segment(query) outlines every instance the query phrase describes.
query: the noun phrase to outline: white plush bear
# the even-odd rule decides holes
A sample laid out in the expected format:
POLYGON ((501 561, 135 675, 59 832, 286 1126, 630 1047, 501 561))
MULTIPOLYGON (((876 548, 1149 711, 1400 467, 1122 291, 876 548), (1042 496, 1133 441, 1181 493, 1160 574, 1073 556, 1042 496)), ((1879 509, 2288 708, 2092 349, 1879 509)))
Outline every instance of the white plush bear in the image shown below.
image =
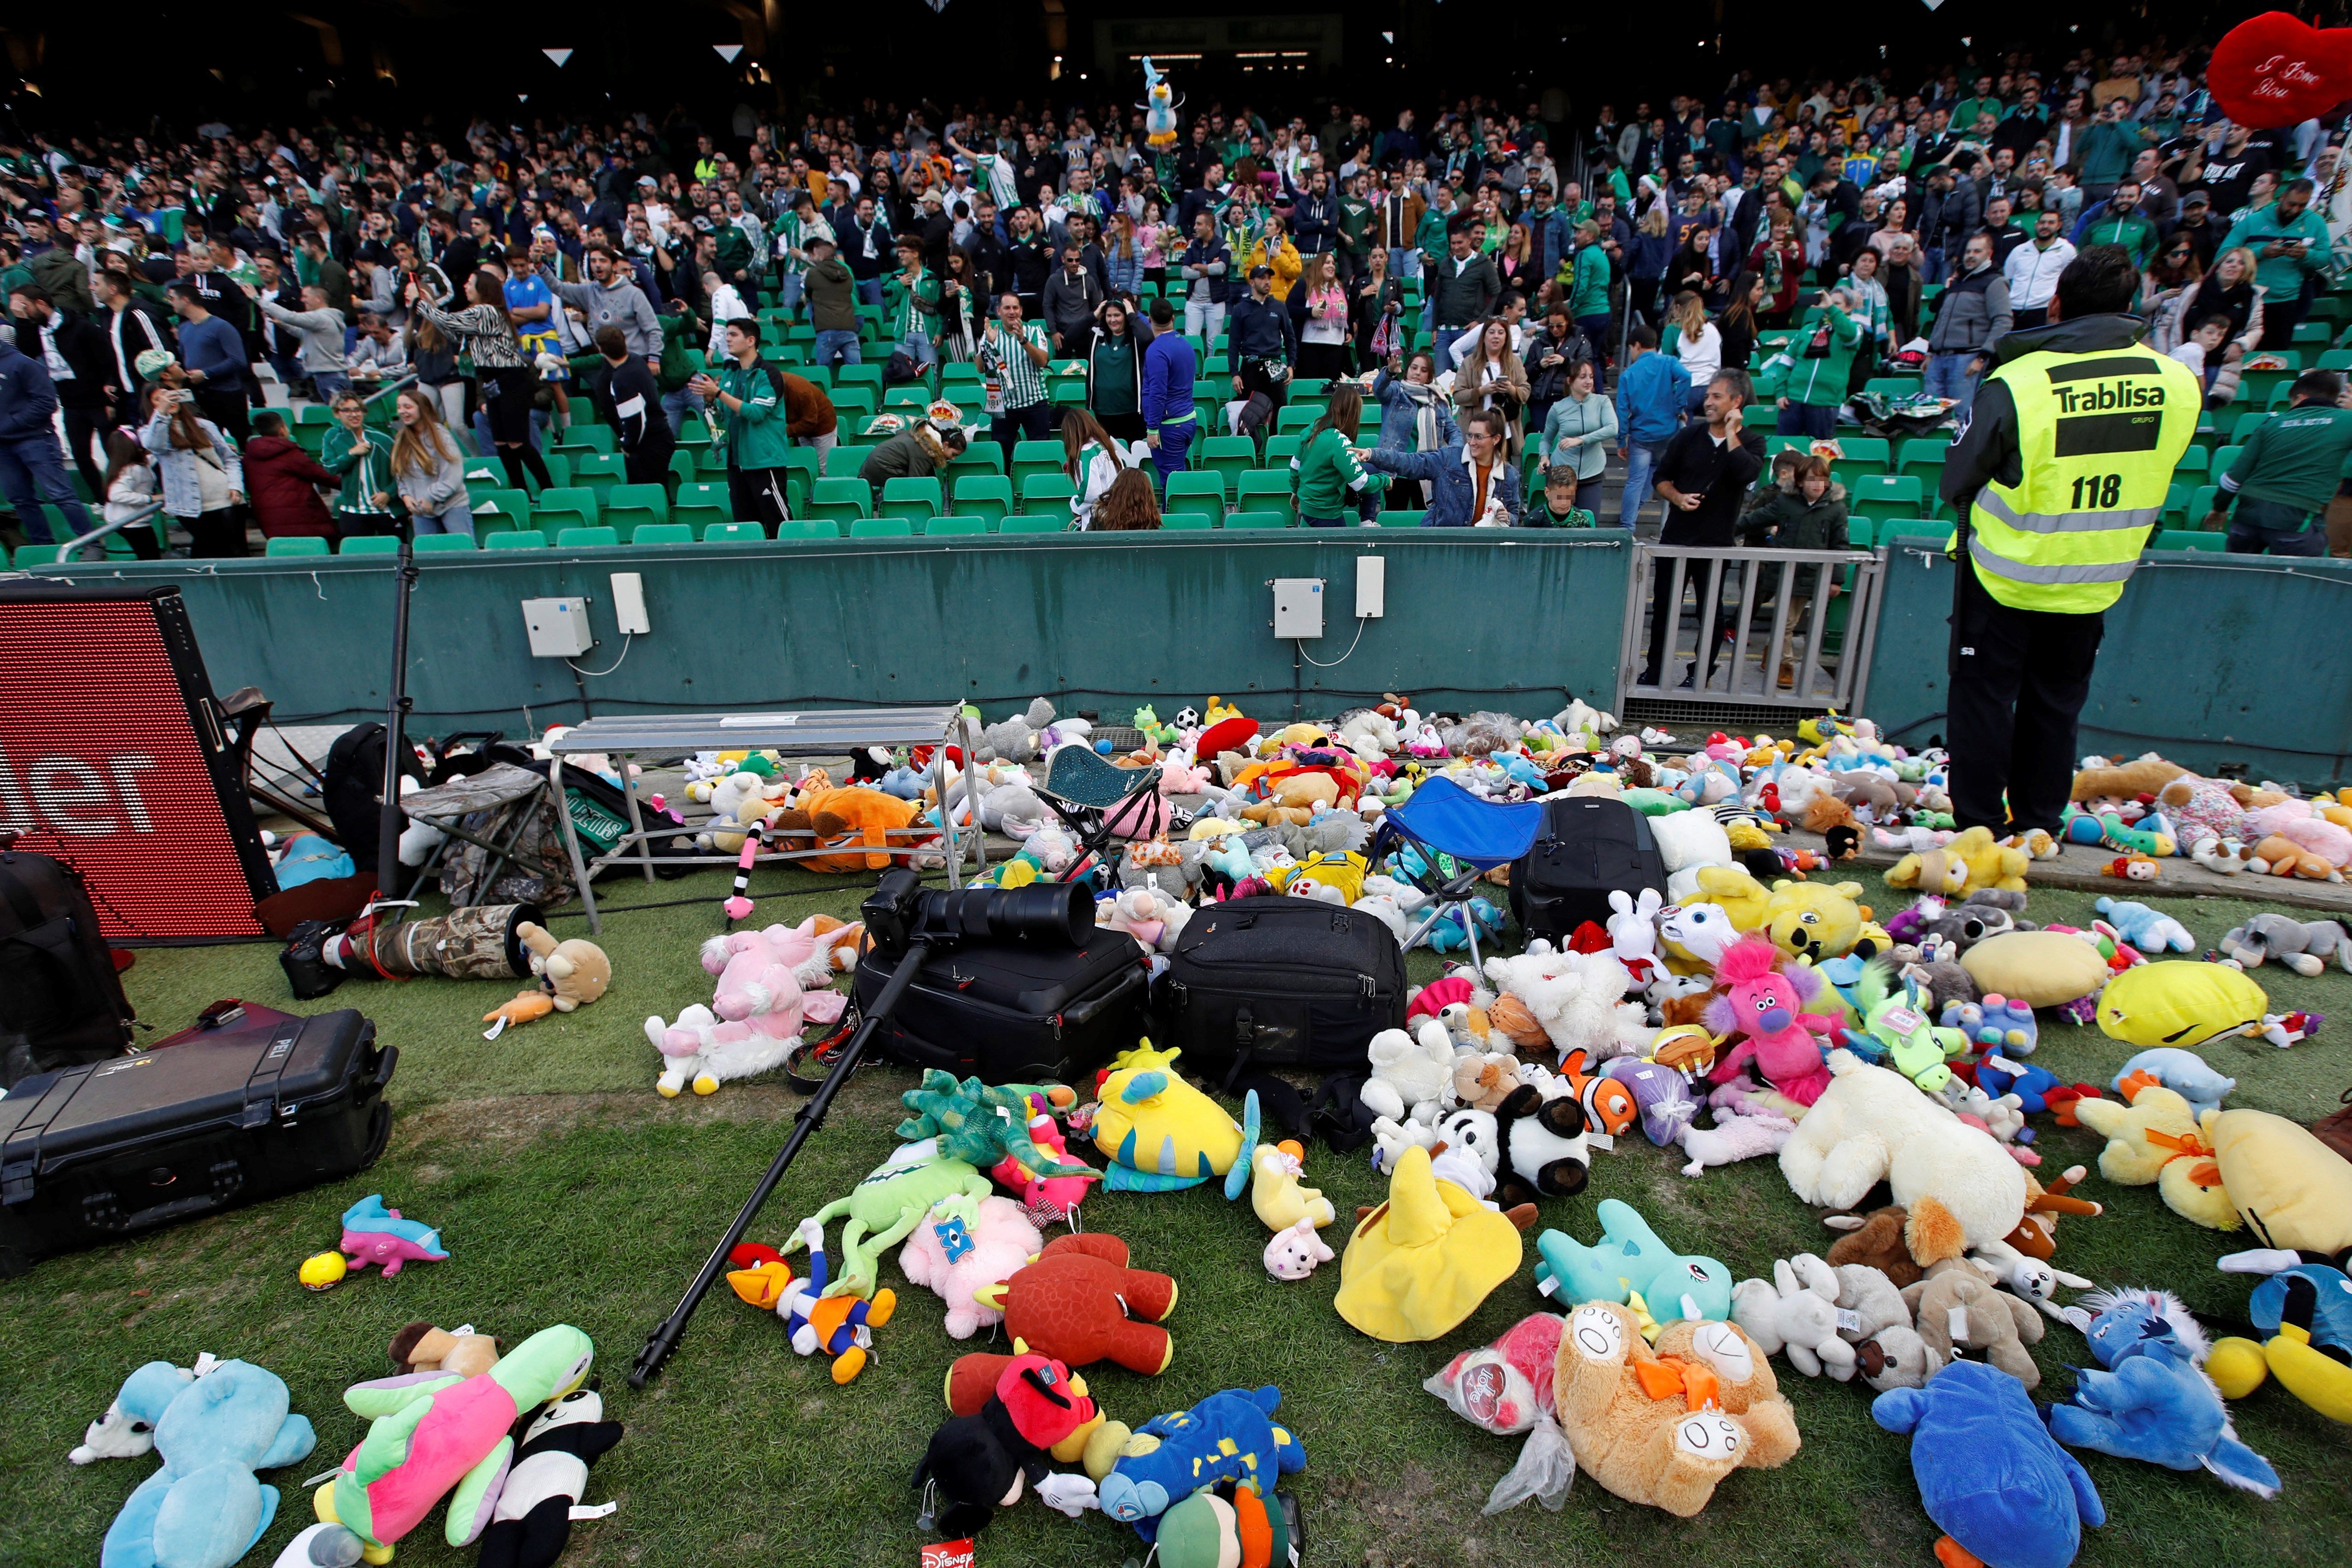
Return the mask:
POLYGON ((1736 864, 1725 829, 1709 811, 1693 809, 1651 819, 1650 825, 1668 875, 1666 897, 1677 904, 1697 891, 1696 869, 1705 865, 1729 867, 1736 864))
POLYGON ((1592 1065, 1624 1054, 1639 1054, 1652 1036, 1644 1007, 1623 999, 1633 985, 1628 969, 1611 953, 1580 954, 1554 950, 1539 938, 1519 956, 1487 958, 1485 975, 1496 990, 1510 993, 1525 1005, 1560 1052, 1582 1048, 1592 1065))
POLYGON ((1758 1278, 1740 1281, 1733 1290, 1733 1321, 1768 1354, 1782 1353, 1794 1368, 1811 1377, 1827 1374, 1841 1383, 1853 1377, 1856 1361, 1855 1349, 1839 1335, 1837 1301, 1841 1281, 1827 1263, 1812 1254, 1798 1254, 1794 1259, 1775 1260, 1771 1282, 1758 1278))
POLYGON ((1397 1029, 1382 1030, 1370 1040, 1367 1052, 1372 1073, 1360 1092, 1360 1102, 1377 1116, 1433 1127, 1450 1103, 1454 1051, 1444 1024, 1433 1019, 1423 1019, 1417 1038, 1397 1029))
POLYGON ((1833 1209, 1852 1209, 1881 1179, 1888 1182, 1894 1201, 1910 1209, 1916 1221, 1922 1204, 1938 1205, 1959 1227, 1969 1247, 2001 1240, 2018 1227, 2026 1209, 2026 1180, 2022 1168, 1989 1133, 1963 1123, 1941 1102, 1923 1093, 1898 1073, 1865 1063, 1843 1048, 1830 1054, 1831 1085, 1801 1118, 1797 1134, 1780 1152, 1780 1169, 1799 1200, 1833 1209))

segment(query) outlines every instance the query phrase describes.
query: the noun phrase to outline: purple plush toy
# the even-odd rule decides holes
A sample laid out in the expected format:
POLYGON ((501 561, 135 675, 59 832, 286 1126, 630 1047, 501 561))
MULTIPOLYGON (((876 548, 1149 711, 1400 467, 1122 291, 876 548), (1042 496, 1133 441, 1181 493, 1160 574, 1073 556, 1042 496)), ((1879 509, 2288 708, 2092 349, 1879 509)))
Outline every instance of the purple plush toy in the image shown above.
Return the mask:
POLYGON ((1675 1144, 1682 1128, 1694 1122, 1698 1107, 1689 1093, 1688 1082, 1681 1071, 1668 1065, 1632 1057, 1620 1057, 1611 1061, 1603 1071, 1626 1085, 1634 1097, 1643 1132, 1654 1145, 1664 1147, 1675 1144))

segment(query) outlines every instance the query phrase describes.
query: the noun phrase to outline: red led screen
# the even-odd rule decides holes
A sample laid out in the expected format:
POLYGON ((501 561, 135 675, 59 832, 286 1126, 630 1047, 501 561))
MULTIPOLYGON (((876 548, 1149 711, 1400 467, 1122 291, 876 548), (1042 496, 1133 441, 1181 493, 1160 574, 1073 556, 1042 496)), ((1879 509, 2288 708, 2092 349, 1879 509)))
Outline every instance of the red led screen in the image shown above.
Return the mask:
POLYGON ((82 873, 109 941, 168 941, 264 935, 254 904, 273 889, 246 801, 238 794, 225 807, 220 784, 235 785, 219 756, 218 732, 200 730, 191 702, 210 704, 209 689, 175 591, 166 595, 0 597, 0 829, 16 832, 20 847, 67 861, 82 873))

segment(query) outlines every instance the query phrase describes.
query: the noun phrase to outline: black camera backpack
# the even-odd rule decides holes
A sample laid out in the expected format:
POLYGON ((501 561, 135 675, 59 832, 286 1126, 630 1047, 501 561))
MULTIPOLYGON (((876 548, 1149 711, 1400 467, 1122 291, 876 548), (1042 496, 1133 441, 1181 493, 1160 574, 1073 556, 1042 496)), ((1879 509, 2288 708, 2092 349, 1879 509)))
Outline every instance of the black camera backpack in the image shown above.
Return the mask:
POLYGON ((132 1015, 83 881, 70 866, 45 855, 15 850, 0 852, 0 1090, 29 1075, 103 1060, 126 1051, 132 1015))

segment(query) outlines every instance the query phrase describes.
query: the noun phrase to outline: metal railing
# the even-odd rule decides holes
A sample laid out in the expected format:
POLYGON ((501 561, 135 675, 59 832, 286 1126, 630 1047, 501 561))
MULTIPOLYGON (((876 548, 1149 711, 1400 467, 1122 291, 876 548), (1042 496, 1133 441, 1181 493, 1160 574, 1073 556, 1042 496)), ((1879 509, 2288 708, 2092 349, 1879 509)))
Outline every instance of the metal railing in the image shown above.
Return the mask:
POLYGON ((1772 708, 1855 710, 1864 698, 1885 565, 1875 551, 1685 547, 1643 542, 1635 544, 1620 656, 1619 712, 1629 699, 1731 704, 1772 708), (1652 616, 1662 610, 1667 620, 1662 634, 1654 630, 1652 616), (1695 622, 1694 634, 1685 637, 1685 616, 1695 622))
MULTIPOLYGON (((159 498, 145 505, 131 517, 118 520, 103 522, 89 531, 68 541, 59 547, 57 561, 60 564, 71 564, 82 549, 116 534, 124 528, 148 521, 163 511, 163 502, 159 498)), ((163 530, 158 528, 159 546, 166 542, 162 537, 163 530)))

